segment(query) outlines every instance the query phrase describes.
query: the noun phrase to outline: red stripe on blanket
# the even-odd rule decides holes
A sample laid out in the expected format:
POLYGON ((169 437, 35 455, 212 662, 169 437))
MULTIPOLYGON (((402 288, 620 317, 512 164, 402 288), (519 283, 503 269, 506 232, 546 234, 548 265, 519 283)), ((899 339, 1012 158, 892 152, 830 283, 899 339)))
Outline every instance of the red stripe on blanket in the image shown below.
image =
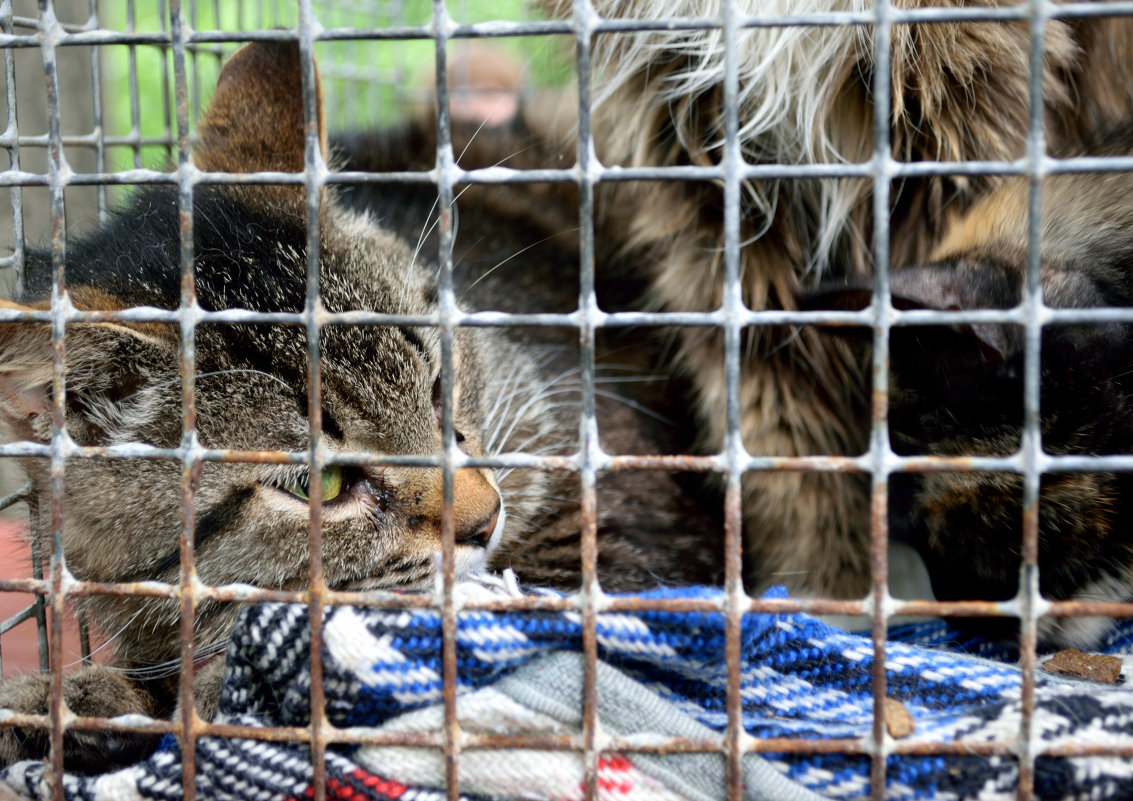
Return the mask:
MULTIPOLYGON (((359 768, 351 772, 348 777, 366 788, 366 792, 332 777, 327 783, 327 798, 345 801, 372 801, 379 798, 398 799, 408 790, 407 786, 397 782, 384 779, 359 768)), ((301 796, 292 797, 287 801, 303 801, 314 796, 313 787, 308 787, 301 796)))
POLYGON ((407 791, 407 786, 394 781, 384 779, 359 768, 351 772, 350 776, 368 788, 390 799, 397 799, 407 791))
MULTIPOLYGON (((620 754, 599 757, 597 769, 598 770, 597 785, 600 793, 625 795, 630 793, 635 787, 631 778, 619 778, 616 774, 634 772, 636 767, 624 756, 620 754)), ((585 784, 580 784, 580 790, 585 794, 585 784)))

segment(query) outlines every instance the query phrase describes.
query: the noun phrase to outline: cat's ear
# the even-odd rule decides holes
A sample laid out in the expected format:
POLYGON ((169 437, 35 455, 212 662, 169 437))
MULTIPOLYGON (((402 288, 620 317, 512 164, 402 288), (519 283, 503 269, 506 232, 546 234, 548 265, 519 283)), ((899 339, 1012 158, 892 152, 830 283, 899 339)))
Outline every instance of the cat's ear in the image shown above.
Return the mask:
MULTIPOLYGON (((905 268, 893 271, 890 276, 891 303, 898 310, 945 310, 1008 309, 1018 304, 1020 295, 1017 277, 998 267, 964 261, 957 261, 905 268)), ((1022 347, 1022 333, 1019 326, 995 323, 964 324, 917 327, 917 343, 934 342, 943 351, 970 351, 993 363, 1001 364, 1022 347)), ((869 306, 873 296, 873 286, 867 279, 839 284, 826 284, 800 299, 800 308, 806 310, 860 310, 869 306)), ((869 332, 859 329, 839 329, 842 333, 860 334, 869 332)))
MULTIPOLYGON (((216 91, 197 129, 198 144, 194 152, 194 163, 202 170, 241 173, 264 171, 301 172, 304 168, 305 141, 305 117, 302 84, 302 63, 298 44, 294 42, 265 42, 246 45, 230 57, 221 70, 216 91)), ((327 152, 327 137, 320 80, 316 69, 315 82, 315 101, 318 107, 319 144, 325 160, 327 152)))
MULTIPOLYGON (((69 425, 82 444, 90 444, 86 435, 97 423, 85 417, 98 408, 117 404, 160 375, 176 375, 178 342, 175 329, 159 324, 75 323, 67 325, 65 336, 66 379, 69 425)), ((45 322, 21 321, 0 324, 0 419, 20 438, 48 441, 51 423, 54 344, 51 338, 51 325, 45 322)), ((27 306, 0 299, 0 308, 24 311, 44 311, 46 304, 27 306)))

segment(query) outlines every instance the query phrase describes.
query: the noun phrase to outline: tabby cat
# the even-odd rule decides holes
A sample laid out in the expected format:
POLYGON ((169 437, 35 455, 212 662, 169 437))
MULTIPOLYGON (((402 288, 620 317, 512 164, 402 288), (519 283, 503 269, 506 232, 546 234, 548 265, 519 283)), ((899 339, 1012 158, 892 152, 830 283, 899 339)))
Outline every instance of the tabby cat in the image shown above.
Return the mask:
MULTIPOLYGON (((382 464, 373 454, 435 455, 441 452, 441 342, 430 326, 329 324, 321 327, 321 421, 329 464, 322 473, 324 579, 335 590, 431 588, 441 537, 442 473, 438 468, 382 464)), ((574 329, 510 330, 458 327, 453 336, 453 422, 458 448, 470 456, 508 452, 572 455, 579 440, 578 335, 574 329)), ((577 302, 577 203, 571 188, 536 186, 470 188, 457 205, 456 292, 465 308, 569 312, 577 302)), ((359 309, 405 315, 432 315, 438 303, 432 236, 436 189, 374 185, 321 192, 319 203, 321 304, 328 314, 359 309)), ((194 283, 201 308, 300 313, 305 308, 308 216, 303 186, 201 184, 193 196, 194 283)), ((205 323, 196 327, 196 432, 203 447, 306 452, 309 446, 307 340, 302 326, 205 323)), ((102 582, 178 581, 182 467, 177 460, 68 459, 63 536, 67 567, 78 579, 102 582)), ((201 582, 302 590, 308 582, 309 492, 307 466, 205 461, 195 482, 195 567, 201 582)), ((79 447, 141 442, 176 449, 183 439, 177 326, 110 322, 69 324, 66 333, 66 428, 79 447)), ((453 517, 458 575, 486 566, 514 568, 522 580, 574 589, 579 586, 579 478, 575 472, 464 467, 455 472, 453 517)), ((607 591, 717 580, 720 553, 698 533, 716 527, 712 503, 698 503, 677 478, 662 472, 611 472, 599 481, 599 579, 607 591)), ((302 171, 305 141, 298 48, 292 44, 253 44, 229 59, 200 126, 193 162, 201 171, 302 171)), ((106 227, 68 243, 66 283, 77 309, 178 308, 181 290, 177 191, 161 186, 142 189, 106 227)), ((177 601, 94 595, 77 600, 115 649, 117 670, 87 666, 64 681, 67 703, 78 715, 170 714, 179 670, 177 601)), ((686 444, 664 413, 679 414, 680 385, 655 372, 658 357, 605 340, 599 343, 599 374, 618 381, 614 392, 599 384, 598 413, 602 448, 613 453, 680 452, 686 444)), ((12 439, 49 443, 52 431, 50 326, 23 322, 0 325, 0 409, 12 439)), ((455 126, 454 147, 464 166, 552 164, 558 153, 520 118, 508 127, 477 132, 475 126, 455 126)), ((410 126, 394 133, 343 138, 330 157, 353 169, 432 168, 436 143, 428 126, 410 126)), ((238 606, 205 600, 196 609, 198 711, 208 718, 215 707, 224 646, 238 606)), ((73 732, 64 746, 69 770, 105 769, 108 760, 130 761, 150 745, 142 738, 73 732)), ((27 676, 0 685, 0 704, 26 712, 46 710, 47 677, 27 676)), ((47 308, 52 273, 48 253, 28 257, 25 296, 8 308, 47 308)), ((46 753, 45 733, 0 728, 0 763, 46 753)), ((40 499, 40 527, 50 531, 47 459, 23 459, 40 499)))
MULTIPOLYGON (((969 325, 921 325, 891 329, 890 445, 898 455, 1009 456, 1020 449, 1023 415, 1023 326, 977 322, 969 325)), ((1022 557, 1022 475, 1006 473, 934 472, 895 474, 890 483, 891 527, 922 552, 938 600, 1005 600, 1017 595, 1022 557)), ((1044 304, 1057 309, 1133 306, 1133 176, 1126 173, 1058 174, 1043 181, 1040 238, 1041 282, 1044 304)), ((1040 408, 1042 449, 1050 455, 1133 455, 1133 329, 1123 322, 1046 325, 1041 336, 1040 408)), ((1124 601, 1133 598, 1133 474, 1126 472, 1066 472, 1050 472, 1041 478, 1039 509, 1039 591, 1051 600, 1124 601)), ((948 231, 926 265, 897 269, 891 277, 892 300, 897 308, 954 310, 1009 309, 1019 305, 1025 280, 1028 184, 1017 178, 979 202, 948 231)), ((1053 645, 1092 647, 1112 623, 1106 618, 1041 618, 1039 638, 1053 645)), ((828 288, 805 299, 806 306, 865 307, 871 288, 859 284, 828 288)), ((1133 140, 1126 126, 1090 151, 1101 156, 1133 154, 1133 140)), ((1018 633, 1013 619, 1004 625, 982 624, 1002 634, 1018 633)))

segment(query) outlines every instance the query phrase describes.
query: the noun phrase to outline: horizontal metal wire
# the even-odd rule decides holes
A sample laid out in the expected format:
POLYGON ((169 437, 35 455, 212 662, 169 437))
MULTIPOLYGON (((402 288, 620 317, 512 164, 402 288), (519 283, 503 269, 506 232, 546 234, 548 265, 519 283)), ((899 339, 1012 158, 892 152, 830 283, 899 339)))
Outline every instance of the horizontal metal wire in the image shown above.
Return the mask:
POLYGON ((30 619, 34 618, 36 612, 37 606, 33 603, 0 623, 0 634, 4 634, 16 626, 30 619))
MULTIPOLYGON (((681 327, 720 327, 727 318, 724 311, 694 312, 585 312, 520 314, 496 311, 456 311, 452 313, 451 324, 456 327, 548 327, 576 329, 585 324, 598 328, 681 327)), ((938 310, 934 309, 889 310, 892 327, 997 323, 1024 326, 1029 319, 1041 326, 1117 323, 1133 324, 1133 307, 1058 308, 1043 306, 1029 316, 1023 306, 1003 309, 938 310)), ((65 300, 58 315, 68 324, 109 322, 205 325, 243 325, 258 324, 306 326, 305 314, 294 312, 262 312, 243 309, 205 310, 198 306, 177 310, 142 307, 104 311, 80 310, 65 300)), ((813 325, 835 328, 873 328, 876 311, 872 305, 858 311, 794 311, 745 309, 734 314, 741 327, 813 325)), ((365 311, 319 312, 317 322, 318 326, 391 326, 438 327, 438 315, 415 315, 365 311)), ((54 318, 49 310, 0 308, 0 323, 50 323, 54 318)))
MULTIPOLYGON (((740 753, 827 754, 869 755, 875 751, 867 738, 843 738, 824 740, 803 740, 788 738, 752 738, 741 744, 740 753)), ((569 735, 505 735, 461 732, 458 737, 461 750, 535 749, 540 750, 583 751, 586 747, 581 737, 569 735)), ((730 747, 724 740, 656 737, 647 742, 630 736, 607 736, 600 750, 604 753, 726 753, 730 747)), ((441 734, 377 731, 362 728, 340 729, 328 724, 322 727, 322 735, 328 743, 348 745, 359 744, 421 748, 440 748, 443 742, 441 734)), ((889 745, 888 752, 895 755, 1016 756, 1015 745, 1012 741, 940 742, 918 741, 895 741, 889 745)), ((268 727, 198 721, 193 726, 195 736, 238 738, 274 742, 306 742, 313 736, 311 727, 268 727)), ((111 719, 75 716, 68 721, 66 730, 135 732, 159 735, 179 733, 180 729, 174 722, 147 718, 139 714, 111 719)), ((1059 744, 1038 745, 1035 756, 1062 757, 1133 757, 1133 744, 1059 744)), ((0 718, 0 722, 32 728, 47 728, 46 717, 13 713, 0 718)))
MULTIPOLYGON (((888 10, 889 24, 996 21, 1028 21, 1031 15, 1027 5, 893 9, 888 10)), ((444 35, 449 39, 495 37, 573 35, 577 27, 570 21, 497 21, 466 24, 451 23, 444 35)), ((740 29, 790 27, 873 26, 878 21, 875 12, 832 11, 823 13, 773 15, 738 15, 737 24, 740 29)), ((61 24, 53 46, 60 47, 118 44, 175 46, 173 35, 167 31, 135 32, 103 30, 82 25, 61 24)), ((640 32, 722 29, 723 24, 719 17, 675 17, 651 19, 644 16, 640 19, 605 19, 598 17, 587 21, 587 30, 596 34, 620 34, 640 32)), ((437 38, 433 24, 379 27, 311 28, 313 42, 366 40, 375 41, 437 38)), ((237 43, 257 41, 298 41, 299 33, 293 29, 243 30, 239 31, 186 29, 177 46, 237 43)), ((1133 1, 1058 4, 1045 12, 1047 18, 1062 19, 1133 15, 1133 1)), ((41 43, 38 35, 0 35, 0 48, 35 47, 41 43)), ((37 29, 39 20, 23 17, 12 17, 14 27, 37 29)))
MULTIPOLYGON (((885 170, 895 177, 957 176, 1077 174, 1133 171, 1133 156, 1111 156, 1044 157, 1036 166, 1025 160, 1010 161, 904 162, 890 159, 885 170)), ((878 166, 872 161, 857 163, 780 164, 743 164, 738 168, 743 180, 846 178, 871 178, 878 166)), ((590 179, 598 183, 654 181, 720 181, 726 176, 724 167, 682 166, 635 167, 603 166, 596 161, 588 167, 590 179)), ((492 184, 574 183, 578 180, 577 168, 516 169, 500 166, 465 170, 457 166, 449 167, 450 179, 457 185, 492 184)), ((304 185, 305 174, 267 171, 243 173, 205 172, 188 165, 182 179, 193 185, 304 185)), ((71 172, 56 179, 63 185, 124 185, 175 184, 178 180, 171 172, 141 168, 104 173, 71 172)), ((333 185, 402 184, 435 184, 439 180, 436 170, 422 171, 376 172, 344 171, 320 174, 320 183, 333 185)), ((105 137, 97 133, 64 138, 63 144, 86 147, 171 144, 165 138, 105 137)), ((0 186, 47 185, 48 174, 9 170, 0 173, 0 186)), ((47 135, 18 137, 19 147, 48 147, 47 135)), ((0 136, 0 147, 11 149, 18 138, 11 131, 0 136)))
MULTIPOLYGON (((588 606, 597 614, 635 612, 726 614, 727 602, 717 599, 676 599, 597 595, 586 601, 577 593, 559 597, 525 596, 459 602, 457 612, 577 612, 588 606)), ((211 586, 195 580, 188 591, 178 585, 155 581, 124 583, 89 582, 67 577, 61 591, 69 598, 113 595, 146 598, 180 599, 189 591, 196 599, 230 603, 308 603, 311 590, 273 590, 237 584, 211 586)), ((905 600, 887 597, 881 614, 887 619, 914 616, 957 617, 1022 617, 1020 597, 1004 601, 978 600, 945 601, 905 600)), ((741 614, 795 614, 865 616, 872 615, 872 599, 758 598, 742 595, 739 601, 741 614)), ((444 602, 436 593, 402 593, 385 590, 343 591, 328 589, 322 593, 327 604, 365 606, 399 610, 438 610, 444 602)), ((1044 600, 1038 614, 1040 618, 1133 617, 1133 602, 1044 600)), ((50 582, 39 579, 0 579, 0 592, 47 593, 50 582)))
MULTIPOLYGON (((1095 455, 1029 454, 1022 450, 1008 456, 899 456, 891 452, 884 455, 882 468, 886 474, 958 472, 998 472, 1022 474, 1032 467, 1042 473, 1103 472, 1127 472, 1133 470, 1133 454, 1095 455)), ((443 467, 447 462, 457 467, 481 467, 497 469, 530 469, 576 472, 582 471, 582 455, 538 455, 520 452, 477 456, 462 454, 405 455, 351 451, 339 453, 330 451, 323 456, 323 464, 359 467, 443 467)), ((304 451, 263 451, 194 447, 162 448, 138 442, 111 446, 79 446, 66 437, 58 446, 64 459, 189 461, 264 464, 310 464, 310 455, 304 451)), ((878 456, 868 451, 858 456, 753 456, 743 453, 733 455, 741 472, 796 472, 867 473, 874 469, 878 456)), ((669 472, 728 472, 728 454, 613 455, 596 448, 593 454, 596 469, 606 472, 654 470, 669 472)), ((0 445, 0 457, 51 458, 52 446, 27 440, 0 445)))

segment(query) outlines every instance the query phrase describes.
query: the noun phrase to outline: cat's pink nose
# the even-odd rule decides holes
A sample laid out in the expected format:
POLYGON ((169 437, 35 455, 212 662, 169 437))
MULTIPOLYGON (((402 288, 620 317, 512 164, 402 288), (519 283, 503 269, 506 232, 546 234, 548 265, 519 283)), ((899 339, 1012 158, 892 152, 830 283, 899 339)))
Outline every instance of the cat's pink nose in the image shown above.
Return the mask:
POLYGON ((487 516, 476 521, 469 525, 459 526, 455 533, 455 539, 457 544, 479 547, 487 547, 498 523, 501 507, 498 498, 494 510, 487 516))

